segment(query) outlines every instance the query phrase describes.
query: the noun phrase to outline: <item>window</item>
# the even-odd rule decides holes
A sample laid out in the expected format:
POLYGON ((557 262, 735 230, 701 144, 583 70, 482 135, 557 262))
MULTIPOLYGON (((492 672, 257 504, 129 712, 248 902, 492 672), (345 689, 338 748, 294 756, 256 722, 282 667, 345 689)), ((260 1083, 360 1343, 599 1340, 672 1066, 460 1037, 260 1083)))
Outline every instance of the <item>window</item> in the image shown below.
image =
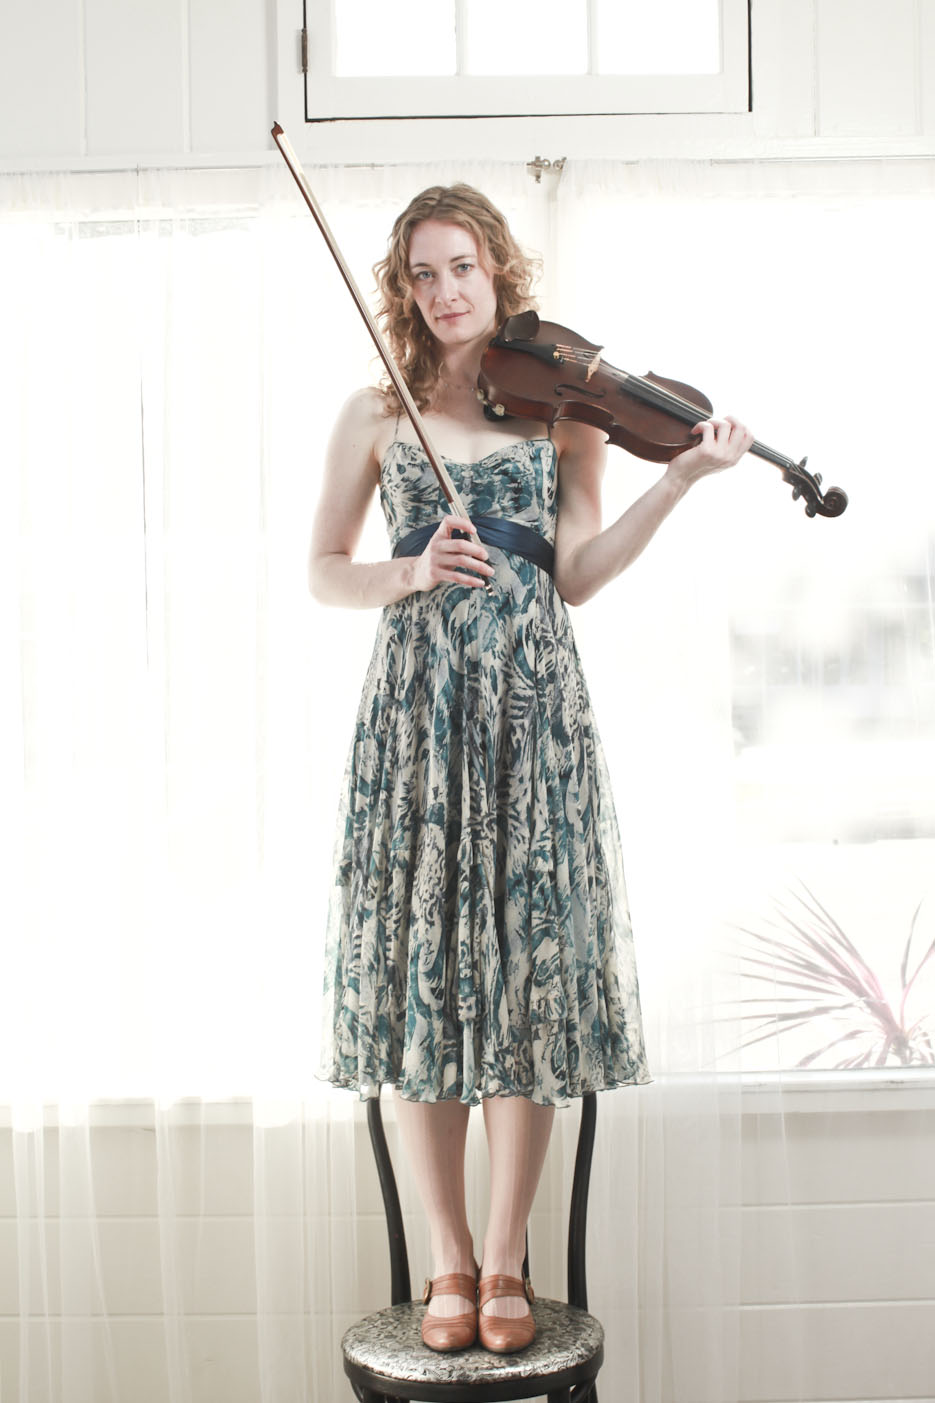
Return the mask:
POLYGON ((306 0, 306 121, 341 119, 608 114, 668 111, 748 111, 749 30, 747 0, 587 0, 405 0, 390 6, 383 0, 306 0))

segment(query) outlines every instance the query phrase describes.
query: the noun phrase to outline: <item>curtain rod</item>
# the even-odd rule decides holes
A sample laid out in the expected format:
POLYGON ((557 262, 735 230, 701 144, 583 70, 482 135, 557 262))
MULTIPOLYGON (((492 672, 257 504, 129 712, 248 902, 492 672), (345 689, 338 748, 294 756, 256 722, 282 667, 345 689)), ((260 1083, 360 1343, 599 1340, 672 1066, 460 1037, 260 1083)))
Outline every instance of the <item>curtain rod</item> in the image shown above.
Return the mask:
MULTIPOLYGON (((935 162, 935 151, 926 153, 803 154, 715 156, 656 155, 630 159, 570 156, 561 159, 563 164, 574 165, 576 161, 585 160, 631 168, 646 164, 681 162, 687 164, 723 165, 760 163, 765 165, 818 163, 851 164, 875 162, 935 162)), ((0 179, 11 176, 141 175, 151 173, 223 173, 257 171, 275 167, 275 161, 264 159, 236 164, 147 165, 83 167, 22 167, 0 170, 0 179)), ((398 162, 321 162, 318 169, 380 170, 393 167, 451 164, 451 158, 435 158, 420 161, 414 158, 398 162)), ((536 162, 519 159, 503 161, 487 158, 476 158, 464 164, 486 164, 525 169, 536 162)), ((317 166, 313 158, 308 164, 317 166)))

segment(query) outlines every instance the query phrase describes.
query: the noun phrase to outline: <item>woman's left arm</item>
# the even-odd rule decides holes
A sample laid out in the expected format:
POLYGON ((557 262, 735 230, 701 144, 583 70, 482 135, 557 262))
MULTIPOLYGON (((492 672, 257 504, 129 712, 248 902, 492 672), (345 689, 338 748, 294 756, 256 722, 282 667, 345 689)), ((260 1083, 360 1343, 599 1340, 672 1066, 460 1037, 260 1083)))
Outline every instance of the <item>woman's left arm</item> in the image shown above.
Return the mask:
POLYGON ((553 433, 559 456, 559 502, 555 546, 555 583, 564 601, 574 606, 585 602, 626 568, 639 556, 666 518, 696 480, 734 465, 753 443, 753 436, 739 421, 731 419, 702 422, 694 430, 702 435, 698 444, 672 458, 663 476, 606 529, 601 530, 600 492, 606 454, 605 434, 588 426, 567 422, 556 425, 553 433))

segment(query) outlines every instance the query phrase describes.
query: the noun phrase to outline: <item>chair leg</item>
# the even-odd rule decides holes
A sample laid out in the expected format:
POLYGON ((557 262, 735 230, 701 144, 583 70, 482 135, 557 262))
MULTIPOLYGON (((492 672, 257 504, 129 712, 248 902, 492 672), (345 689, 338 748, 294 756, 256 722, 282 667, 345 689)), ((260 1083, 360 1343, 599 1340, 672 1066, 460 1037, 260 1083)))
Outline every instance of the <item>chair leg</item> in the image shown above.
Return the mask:
POLYGON ((368 1100, 367 1107, 368 1126, 383 1198, 389 1241, 391 1276, 391 1302, 394 1306, 411 1300, 410 1277, 406 1241, 396 1182, 383 1128, 380 1099, 378 1095, 368 1100))
POLYGON ((582 1097, 580 1126, 574 1173, 569 1219, 568 1264, 568 1304, 588 1310, 586 1278, 586 1246, 588 1201, 596 1122, 596 1093, 590 1092, 582 1097))
MULTIPOLYGON (((568 1403, 598 1403, 596 1379, 587 1384, 577 1385, 568 1390, 567 1397, 568 1403)), ((560 1391, 556 1396, 564 1399, 564 1395, 560 1391)), ((551 1395, 548 1402, 551 1403, 551 1395)))

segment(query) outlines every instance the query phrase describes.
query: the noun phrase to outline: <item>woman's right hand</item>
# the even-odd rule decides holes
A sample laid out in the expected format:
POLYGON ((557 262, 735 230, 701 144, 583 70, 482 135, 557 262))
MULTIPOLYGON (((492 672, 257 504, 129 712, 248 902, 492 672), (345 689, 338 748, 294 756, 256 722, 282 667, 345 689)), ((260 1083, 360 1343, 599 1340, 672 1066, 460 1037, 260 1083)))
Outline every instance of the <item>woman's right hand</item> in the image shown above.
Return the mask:
POLYGON ((415 558, 412 579, 414 591, 428 590, 443 582, 482 588, 495 571, 489 563, 488 553, 476 535, 470 521, 454 515, 445 515, 422 554, 415 558), (458 531, 471 533, 467 538, 459 538, 453 534, 458 531))

